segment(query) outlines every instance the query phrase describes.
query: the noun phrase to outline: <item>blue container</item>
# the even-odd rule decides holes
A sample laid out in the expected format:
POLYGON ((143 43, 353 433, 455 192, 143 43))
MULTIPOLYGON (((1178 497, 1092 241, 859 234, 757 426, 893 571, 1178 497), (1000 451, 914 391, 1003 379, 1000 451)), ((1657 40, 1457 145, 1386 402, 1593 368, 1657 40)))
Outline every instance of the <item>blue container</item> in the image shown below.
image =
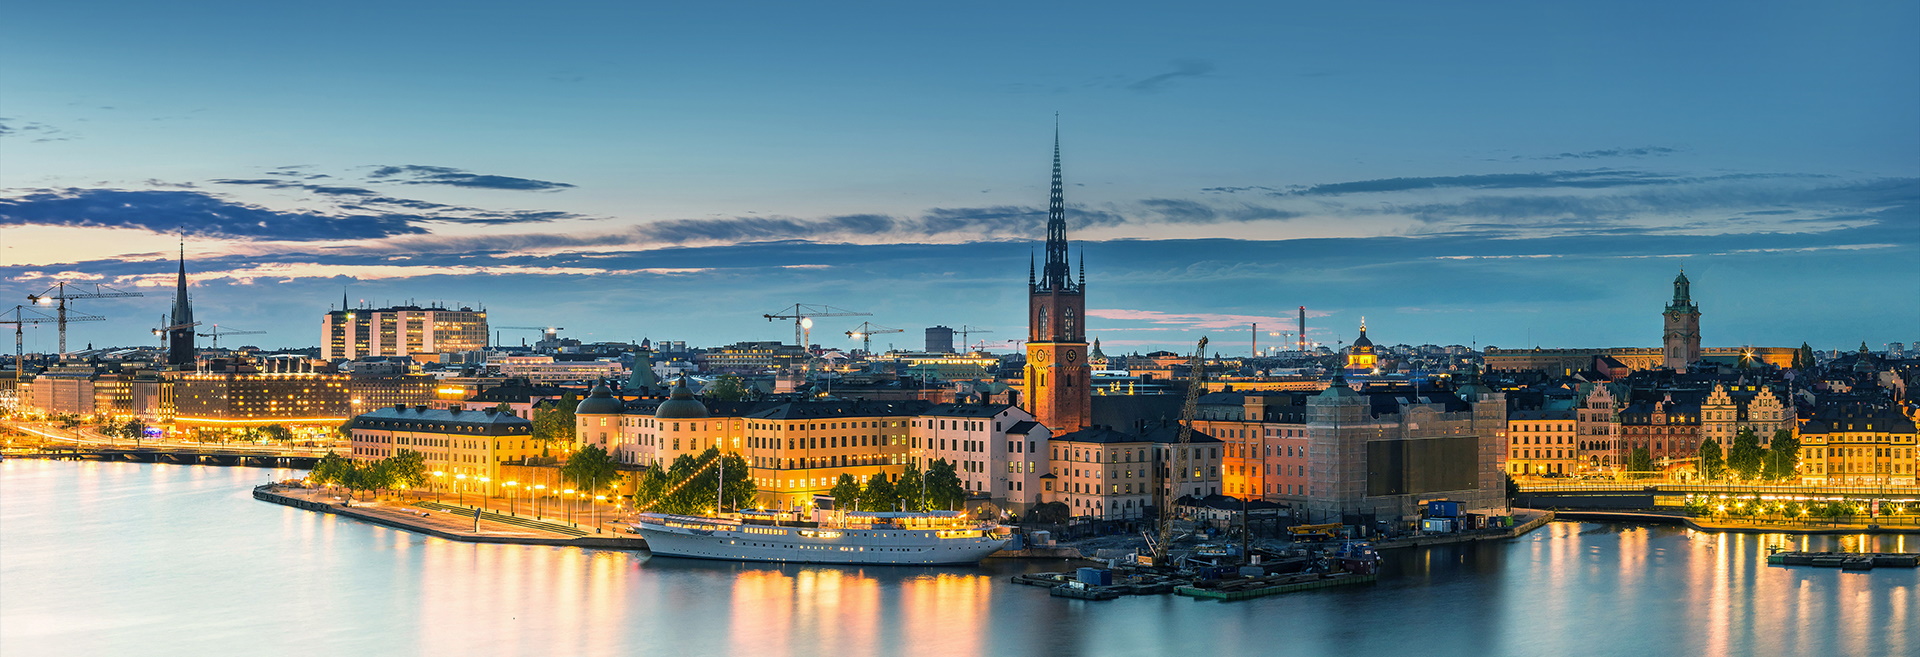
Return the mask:
POLYGON ((1430 501, 1427 505, 1427 516, 1433 518, 1455 518, 1460 516, 1460 510, 1459 503, 1454 501, 1430 501))
POLYGON ((1107 569, 1083 567, 1077 570, 1077 580, 1089 586, 1112 586, 1112 571, 1107 569))

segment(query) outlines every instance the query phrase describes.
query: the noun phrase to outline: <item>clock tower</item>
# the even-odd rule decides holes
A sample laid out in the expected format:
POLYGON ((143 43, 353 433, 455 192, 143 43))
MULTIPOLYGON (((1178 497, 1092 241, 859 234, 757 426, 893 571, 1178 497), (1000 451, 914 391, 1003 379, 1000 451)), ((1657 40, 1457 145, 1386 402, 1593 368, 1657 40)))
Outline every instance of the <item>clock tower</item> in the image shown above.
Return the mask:
POLYGON ((1663 366, 1674 371, 1684 371, 1688 365, 1699 360, 1701 355, 1698 307, 1690 300, 1690 282, 1682 270, 1674 282, 1674 298, 1664 311, 1663 366))
POLYGON ((1046 246, 1046 262, 1037 275, 1031 262, 1029 276, 1029 331, 1025 376, 1026 408, 1044 425, 1058 434, 1090 427, 1092 369, 1088 361, 1088 344, 1085 336, 1084 259, 1082 254, 1079 280, 1075 282, 1069 265, 1058 129, 1057 125, 1046 246))

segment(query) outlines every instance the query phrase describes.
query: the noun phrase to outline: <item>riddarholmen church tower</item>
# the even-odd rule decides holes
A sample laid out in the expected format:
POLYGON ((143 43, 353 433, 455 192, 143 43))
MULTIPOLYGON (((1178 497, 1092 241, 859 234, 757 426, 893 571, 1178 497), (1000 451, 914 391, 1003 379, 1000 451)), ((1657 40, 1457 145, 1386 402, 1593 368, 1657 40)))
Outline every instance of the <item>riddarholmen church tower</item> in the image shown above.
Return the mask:
POLYGON ((1690 300, 1690 283, 1683 269, 1674 281, 1674 298, 1664 311, 1663 354, 1663 367, 1676 371, 1684 371, 1688 365, 1701 359, 1701 344, 1698 307, 1690 300))
POLYGON ((188 292, 188 283, 184 260, 184 245, 182 245, 176 285, 176 296, 170 317, 171 327, 168 331, 168 343, 167 364, 179 369, 192 370, 196 363, 195 334, 193 315, 188 292))
POLYGON ((1084 258, 1082 254, 1079 282, 1074 280, 1069 266, 1058 129, 1057 125, 1046 246, 1046 261, 1037 279, 1031 263, 1029 275, 1030 310, 1025 383, 1028 411, 1057 435, 1090 426, 1092 371, 1088 361, 1088 345, 1085 337, 1084 258))

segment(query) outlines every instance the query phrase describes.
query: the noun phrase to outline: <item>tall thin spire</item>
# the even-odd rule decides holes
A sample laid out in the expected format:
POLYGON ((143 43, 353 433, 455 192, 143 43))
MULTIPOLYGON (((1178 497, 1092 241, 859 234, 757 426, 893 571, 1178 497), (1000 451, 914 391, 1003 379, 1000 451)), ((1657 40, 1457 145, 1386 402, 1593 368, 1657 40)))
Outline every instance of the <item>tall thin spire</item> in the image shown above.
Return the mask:
POLYGON ((192 367, 195 362, 195 338, 194 323, 188 290, 188 284, 184 256, 184 233, 181 238, 179 267, 176 282, 176 296, 167 337, 168 341, 167 363, 183 369, 192 367))
POLYGON ((1066 224, 1064 214, 1064 199, 1058 114, 1056 114, 1056 124, 1046 249, 1047 257, 1042 273, 1041 289, 1067 290, 1074 288, 1068 257, 1068 247, 1066 239, 1066 224))
POLYGON ((1035 255, 1031 249, 1030 252, 1029 275, 1029 283, 1030 289, 1033 288, 1036 282, 1036 262, 1035 255))

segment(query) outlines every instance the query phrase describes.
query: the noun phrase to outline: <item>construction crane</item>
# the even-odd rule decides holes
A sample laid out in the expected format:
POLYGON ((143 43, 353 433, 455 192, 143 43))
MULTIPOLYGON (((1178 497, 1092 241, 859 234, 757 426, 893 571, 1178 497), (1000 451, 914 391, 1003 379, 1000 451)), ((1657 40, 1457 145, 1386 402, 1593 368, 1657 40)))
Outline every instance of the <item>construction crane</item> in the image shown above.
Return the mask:
POLYGON ((795 343, 803 350, 809 349, 810 329, 813 325, 812 318, 817 317, 871 316, 871 313, 851 311, 826 305, 806 304, 795 304, 790 308, 783 308, 776 312, 762 315, 770 321, 778 319, 794 319, 795 335, 795 343))
POLYGON ((163 313, 160 318, 159 326, 151 330, 153 335, 161 337, 161 350, 164 351, 168 348, 168 338, 174 331, 188 329, 201 325, 201 322, 193 322, 180 324, 168 325, 169 316, 163 313))
POLYGON ((1173 462, 1166 485, 1161 488, 1158 541, 1150 541, 1155 566, 1166 565, 1171 544, 1173 527, 1173 504, 1176 499, 1175 481, 1187 471, 1188 450, 1191 444, 1192 426, 1197 411, 1197 401, 1205 387, 1205 348, 1209 340, 1202 336, 1192 357, 1192 376, 1182 408, 1177 432, 1178 444, 1174 447, 1173 462))
POLYGON ((871 353, 871 336, 877 334, 902 333, 904 329, 891 328, 875 325, 870 322, 863 322, 859 327, 845 333, 850 338, 863 340, 863 349, 870 357, 871 353))
POLYGON ((23 325, 56 322, 57 318, 46 315, 23 305, 18 305, 0 315, 0 325, 11 324, 15 326, 16 346, 16 360, 15 367, 16 391, 18 391, 17 382, 23 369, 23 344, 24 340, 23 331, 23 325))
POLYGON ((67 301, 82 299, 137 297, 145 296, 144 293, 122 291, 98 284, 83 284, 69 283, 62 281, 38 295, 28 295, 28 300, 33 303, 42 305, 57 304, 58 345, 60 354, 63 359, 66 351, 67 324, 71 321, 100 321, 105 318, 96 316, 85 320, 70 318, 67 306, 67 301))
POLYGON ((201 337, 208 337, 212 338, 212 348, 218 349, 218 342, 220 337, 230 335, 256 335, 265 334, 267 331, 253 330, 222 330, 218 324, 212 324, 212 333, 196 333, 201 337))
POLYGON ((972 327, 964 325, 954 332, 961 334, 961 344, 963 348, 970 344, 969 339, 969 335, 977 333, 989 333, 993 331, 977 327, 972 327))
POLYGON ((563 327, 537 327, 515 326, 495 326, 496 332, 496 345, 502 341, 498 336, 498 330, 502 329, 509 330, 531 330, 543 332, 545 341, 552 341, 557 339, 557 332, 563 330, 567 330, 563 327))

